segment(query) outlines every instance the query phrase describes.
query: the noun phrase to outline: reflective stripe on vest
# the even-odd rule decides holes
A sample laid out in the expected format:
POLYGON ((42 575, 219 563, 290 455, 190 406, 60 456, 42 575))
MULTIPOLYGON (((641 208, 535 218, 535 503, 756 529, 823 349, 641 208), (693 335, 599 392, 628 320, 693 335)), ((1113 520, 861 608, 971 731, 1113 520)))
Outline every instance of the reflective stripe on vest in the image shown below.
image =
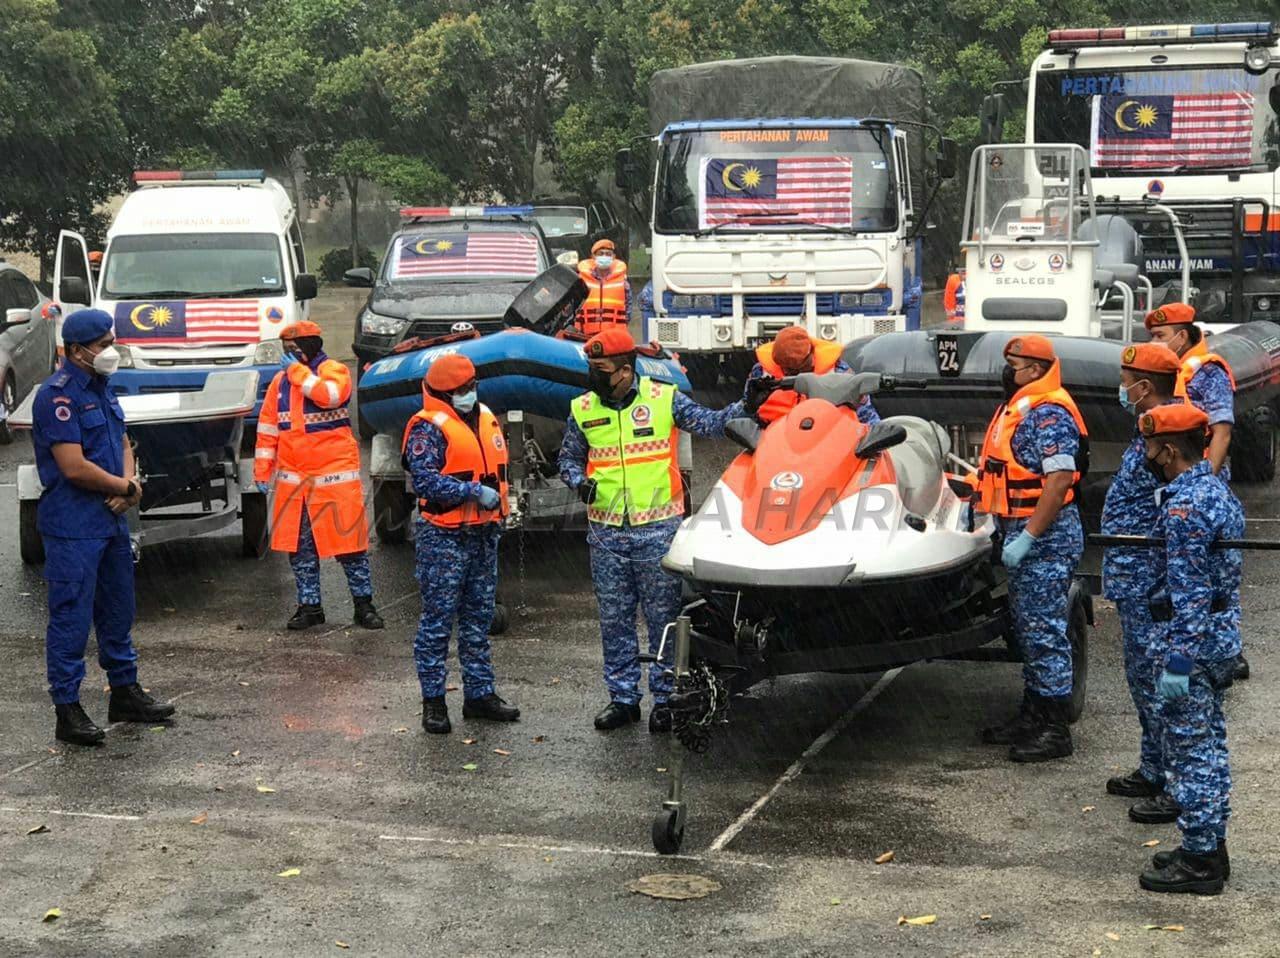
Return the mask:
POLYGON ((424 399, 424 408, 413 415, 406 426, 402 442, 402 452, 407 449, 410 434, 418 422, 429 421, 442 431, 446 442, 445 460, 439 472, 461 482, 479 481, 486 476, 496 477, 498 483, 499 505, 495 510, 483 510, 476 501, 468 499, 456 506, 441 511, 425 498, 417 500, 422 519, 444 528, 454 528, 500 522, 509 512, 508 451, 498 418, 482 403, 479 407, 478 434, 448 406, 430 395, 424 399))
POLYGON ((608 275, 602 280, 594 275, 593 261, 588 260, 580 264, 579 274, 589 293, 577 312, 577 324, 582 332, 591 335, 609 326, 627 322, 626 307, 627 273, 625 264, 615 260, 608 275))
POLYGON ((643 378, 639 382, 635 399, 623 411, 607 407, 593 391, 578 398, 572 404, 572 416, 588 442, 587 475, 597 483, 596 499, 588 508, 588 520, 611 525, 641 525, 683 515, 683 487, 677 459, 679 433, 673 416, 674 387, 643 378))
MULTIPOLYGON (((769 423, 783 416, 799 403, 801 397, 792 389, 778 389, 773 392, 760 407, 757 417, 762 423, 769 423)), ((815 340, 810 337, 813 350, 813 373, 825 374, 831 371, 841 359, 843 347, 837 343, 815 340)), ((757 347, 756 357, 766 374, 776 379, 783 378, 786 374, 773 358, 773 342, 757 347)))
MULTIPOLYGON (((1072 415, 1083 441, 1087 434, 1085 423, 1073 399, 1060 385, 1060 366, 1056 361, 1048 374, 1019 391, 1009 404, 998 409, 988 427, 979 461, 980 465, 977 480, 980 510, 989 514, 1010 518, 1025 518, 1032 515, 1045 488, 1045 477, 1019 464, 1013 454, 1012 441, 1018 427, 1034 408, 1047 404, 1062 406, 1072 415)), ((1072 485, 1064 500, 1064 504, 1074 501, 1076 485, 1082 477, 1078 471, 1072 473, 1072 485)))

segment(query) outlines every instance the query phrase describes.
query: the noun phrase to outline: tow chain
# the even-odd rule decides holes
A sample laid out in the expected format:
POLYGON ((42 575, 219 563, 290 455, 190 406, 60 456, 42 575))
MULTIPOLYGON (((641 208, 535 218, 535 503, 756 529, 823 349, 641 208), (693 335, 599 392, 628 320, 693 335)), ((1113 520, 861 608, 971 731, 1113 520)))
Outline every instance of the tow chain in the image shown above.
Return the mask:
POLYGON ((518 599, 515 611, 522 617, 527 617, 529 613, 527 602, 527 575, 526 552, 526 535, 524 525, 522 522, 517 531, 518 559, 518 584, 517 595, 518 599))
POLYGON ((696 754, 705 753, 709 747, 713 726, 727 722, 729 695, 724 685, 707 665, 703 664, 693 668, 686 676, 678 678, 670 701, 673 734, 685 749, 696 754))

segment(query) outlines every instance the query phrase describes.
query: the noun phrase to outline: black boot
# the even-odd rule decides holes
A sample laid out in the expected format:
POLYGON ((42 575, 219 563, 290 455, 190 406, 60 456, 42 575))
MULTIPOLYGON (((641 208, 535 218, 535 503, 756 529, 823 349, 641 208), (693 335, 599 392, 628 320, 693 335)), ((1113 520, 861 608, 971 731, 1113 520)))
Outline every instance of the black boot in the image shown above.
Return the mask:
POLYGON ((1163 791, 1163 786, 1152 781, 1144 776, 1139 769, 1124 776, 1115 776, 1106 781, 1106 790, 1108 794, 1127 797, 1146 798, 1157 796, 1163 791))
POLYGON ((303 630, 325 623, 325 615, 322 605, 299 605, 295 613, 287 622, 287 629, 292 630, 303 630))
POLYGON ((672 728, 672 714, 670 708, 664 703, 654 704, 649 715, 649 734, 662 734, 670 732, 672 728))
POLYGON ((983 728, 981 732, 981 739, 984 744, 1001 745, 1011 745, 1025 734, 1032 724, 1032 717, 1030 701, 1030 694, 1024 691, 1023 698, 1018 711, 1002 724, 983 728))
POLYGON ((608 731, 639 721, 641 717, 640 705, 612 701, 594 718, 594 725, 597 730, 608 731))
POLYGON ((1206 895, 1215 895, 1222 892, 1225 880, 1221 861, 1216 851, 1203 856, 1180 849, 1173 853, 1173 859, 1162 868, 1149 870, 1141 874, 1139 880, 1140 887, 1148 891, 1168 893, 1188 893, 1206 895))
MULTIPOLYGON (((385 628, 385 622, 376 610, 371 597, 355 597, 354 602, 354 623, 366 629, 373 630, 379 630, 385 628)), ((323 613, 321 613, 321 621, 323 621, 323 613)))
MULTIPOLYGON (((1219 840, 1217 852, 1221 868, 1223 880, 1227 881, 1230 877, 1230 863, 1226 840, 1219 840)), ((1172 864, 1178 853, 1175 849, 1174 851, 1157 852, 1153 857, 1152 862, 1154 869, 1158 871, 1172 864)))
POLYGON ((446 704, 445 697, 441 697, 423 699, 423 727, 426 732, 434 734, 447 734, 451 732, 451 725, 446 704))
POLYGON ((1051 699, 1032 694, 1031 707, 1034 722, 1021 739, 1014 742, 1009 751, 1010 760, 1021 763, 1033 763, 1053 760, 1070 756, 1074 751, 1068 723, 1070 704, 1070 699, 1051 699))
POLYGON ((481 719, 499 722, 514 722, 519 720, 520 712, 518 708, 509 705, 494 692, 487 695, 471 699, 464 698, 463 717, 470 719, 481 719))
POLYGON ((55 705, 56 721, 55 736, 58 741, 85 746, 96 746, 102 744, 106 733, 90 719, 78 702, 71 703, 55 705))
POLYGON ((1161 824, 1175 822, 1180 814, 1181 810, 1177 802, 1164 791, 1160 794, 1136 803, 1130 807, 1128 814, 1130 819, 1135 822, 1145 824, 1161 824))
POLYGON ((1244 681, 1249 679, 1251 674, 1250 665, 1242 652, 1235 658, 1234 662, 1233 681, 1244 681))
POLYGON ((158 703, 136 683, 130 685, 111 688, 109 701, 108 718, 110 722, 156 723, 169 720, 176 711, 174 705, 158 703))

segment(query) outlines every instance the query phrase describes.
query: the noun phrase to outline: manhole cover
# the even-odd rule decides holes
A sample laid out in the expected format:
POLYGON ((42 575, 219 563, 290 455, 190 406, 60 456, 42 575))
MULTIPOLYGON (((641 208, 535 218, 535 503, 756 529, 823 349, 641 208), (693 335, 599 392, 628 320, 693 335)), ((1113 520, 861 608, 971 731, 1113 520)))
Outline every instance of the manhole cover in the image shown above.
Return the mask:
POLYGON ((632 892, 659 899, 674 900, 689 900, 702 898, 721 889, 721 884, 704 876, 689 874, 655 874, 644 876, 627 883, 627 888, 632 892))

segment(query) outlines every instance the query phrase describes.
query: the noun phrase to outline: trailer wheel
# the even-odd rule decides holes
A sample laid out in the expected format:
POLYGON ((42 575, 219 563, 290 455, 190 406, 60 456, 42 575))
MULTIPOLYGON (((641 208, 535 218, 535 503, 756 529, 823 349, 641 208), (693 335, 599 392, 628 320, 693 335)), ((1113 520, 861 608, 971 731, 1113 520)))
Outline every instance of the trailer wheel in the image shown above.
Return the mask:
POLYGON ((1071 696, 1069 722, 1076 723, 1084 713, 1087 688, 1088 668, 1088 624, 1087 598, 1082 587, 1077 583, 1072 586, 1069 598, 1068 621, 1068 637, 1071 649, 1073 683, 1071 696))
POLYGON ((673 855, 678 853, 681 847, 683 839, 683 826, 680 822, 677 810, 673 808, 664 808, 655 818, 652 825, 652 839, 655 850, 661 855, 673 855))
POLYGON ((20 555, 24 564, 37 565, 45 562, 45 555, 43 541, 38 530, 37 513, 39 500, 21 500, 19 504, 19 535, 20 555))
POLYGON ((405 493, 402 481, 382 480, 376 482, 373 503, 375 513, 374 526, 378 539, 383 543, 398 544, 405 541, 411 514, 411 501, 405 493))
POLYGON ((1276 430, 1271 409, 1264 405, 1249 411, 1234 427, 1230 451, 1232 477, 1241 481, 1252 482, 1270 481, 1276 475, 1276 430))
POLYGON ((257 559, 266 554, 269 542, 268 533, 268 501, 265 495, 256 492, 243 494, 241 498, 242 557, 257 559))
POLYGON ((488 630, 488 635, 493 636, 501 636, 506 632, 509 627, 509 613, 505 604, 501 602, 496 602, 493 617, 488 630))

